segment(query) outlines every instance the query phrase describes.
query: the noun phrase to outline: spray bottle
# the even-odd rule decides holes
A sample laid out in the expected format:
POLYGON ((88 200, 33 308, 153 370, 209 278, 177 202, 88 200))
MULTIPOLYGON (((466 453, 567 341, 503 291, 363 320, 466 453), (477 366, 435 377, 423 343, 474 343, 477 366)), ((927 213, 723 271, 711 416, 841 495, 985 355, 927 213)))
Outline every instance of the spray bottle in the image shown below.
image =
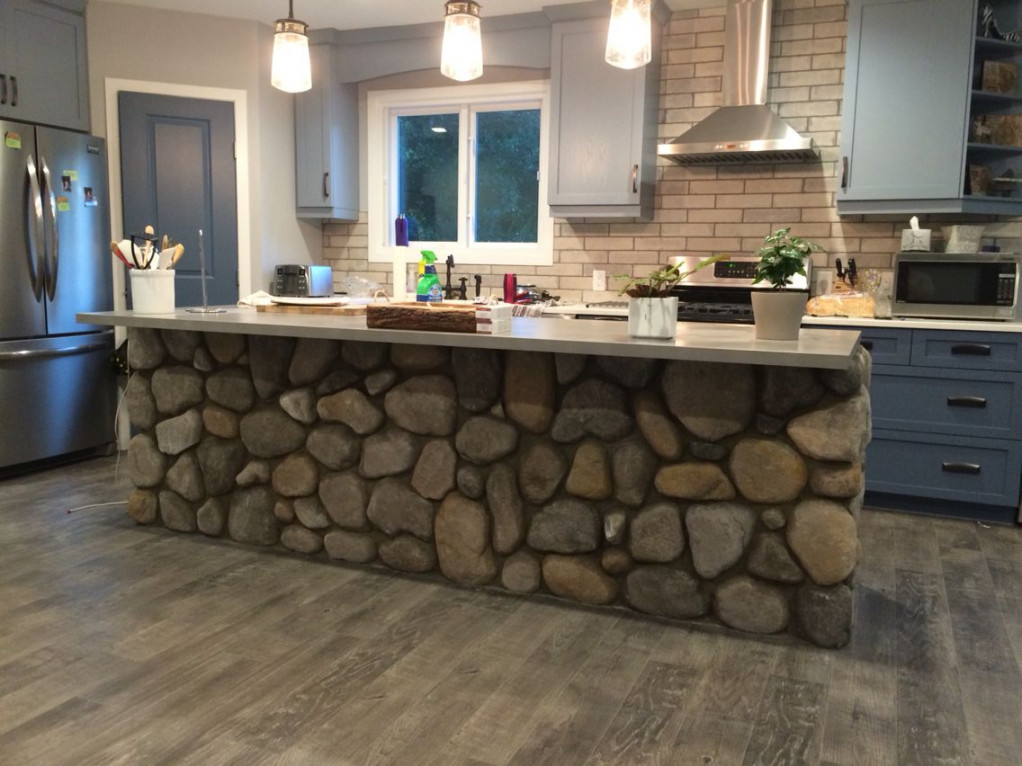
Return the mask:
POLYGON ((418 302, 441 302, 443 297, 442 290, 435 266, 436 256, 433 251, 425 250, 420 251, 422 257, 419 262, 419 279, 417 285, 417 294, 416 298, 418 302))

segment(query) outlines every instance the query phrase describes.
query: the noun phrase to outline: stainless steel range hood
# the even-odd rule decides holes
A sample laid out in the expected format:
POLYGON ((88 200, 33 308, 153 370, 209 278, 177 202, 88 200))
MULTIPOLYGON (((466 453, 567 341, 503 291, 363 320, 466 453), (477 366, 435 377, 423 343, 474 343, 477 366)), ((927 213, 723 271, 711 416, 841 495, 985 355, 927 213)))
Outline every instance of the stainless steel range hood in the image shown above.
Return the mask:
POLYGON ((725 27, 722 106, 672 142, 659 145, 657 154, 682 165, 798 162, 819 159, 819 153, 812 139, 802 136, 766 106, 773 0, 728 0, 725 27))

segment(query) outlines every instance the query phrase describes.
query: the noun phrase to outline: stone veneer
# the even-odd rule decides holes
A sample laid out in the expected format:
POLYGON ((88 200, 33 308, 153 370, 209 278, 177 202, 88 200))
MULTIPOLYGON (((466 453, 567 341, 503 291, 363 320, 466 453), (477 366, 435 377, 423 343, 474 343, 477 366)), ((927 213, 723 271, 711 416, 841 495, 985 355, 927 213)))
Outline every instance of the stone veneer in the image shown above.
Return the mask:
POLYGON ((856 525, 864 491, 863 456, 870 434, 869 357, 860 347, 848 371, 704 363, 157 330, 131 328, 127 408, 136 431, 128 455, 133 484, 128 513, 138 522, 359 564, 377 563, 404 572, 434 572, 466 586, 496 586, 518 593, 544 592, 586 604, 623 606, 662 617, 717 622, 750 633, 790 633, 831 648, 849 640, 853 603, 852 576, 860 554, 856 525))

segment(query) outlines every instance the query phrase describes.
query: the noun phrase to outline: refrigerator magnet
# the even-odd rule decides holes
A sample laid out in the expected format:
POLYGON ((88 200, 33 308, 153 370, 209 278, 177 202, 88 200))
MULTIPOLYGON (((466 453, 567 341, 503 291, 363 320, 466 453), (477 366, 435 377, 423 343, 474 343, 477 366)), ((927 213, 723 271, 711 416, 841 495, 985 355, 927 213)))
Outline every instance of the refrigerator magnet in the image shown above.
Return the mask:
POLYGON ((84 201, 84 205, 87 207, 94 207, 98 205, 98 201, 94 195, 93 187, 83 187, 84 201))
POLYGON ((72 192, 72 180, 70 176, 65 174, 61 176, 62 191, 67 192, 72 192))
POLYGON ((4 146, 9 149, 20 150, 22 146, 21 136, 17 133, 12 131, 4 132, 4 146))
POLYGON ((68 197, 64 196, 56 196, 56 207, 58 212, 68 212, 70 209, 70 202, 68 197))

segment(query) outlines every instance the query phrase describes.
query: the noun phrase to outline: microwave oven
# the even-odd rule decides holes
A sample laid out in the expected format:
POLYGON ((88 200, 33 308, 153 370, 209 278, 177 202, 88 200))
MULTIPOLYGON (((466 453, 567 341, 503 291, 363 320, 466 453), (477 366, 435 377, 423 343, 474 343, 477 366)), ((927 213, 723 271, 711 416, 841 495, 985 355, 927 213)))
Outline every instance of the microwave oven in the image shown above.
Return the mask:
POLYGON ((969 254, 909 252, 895 254, 892 302, 892 316, 1006 321, 1018 318, 1017 312, 1020 266, 1022 258, 1019 254, 982 252, 969 254))

